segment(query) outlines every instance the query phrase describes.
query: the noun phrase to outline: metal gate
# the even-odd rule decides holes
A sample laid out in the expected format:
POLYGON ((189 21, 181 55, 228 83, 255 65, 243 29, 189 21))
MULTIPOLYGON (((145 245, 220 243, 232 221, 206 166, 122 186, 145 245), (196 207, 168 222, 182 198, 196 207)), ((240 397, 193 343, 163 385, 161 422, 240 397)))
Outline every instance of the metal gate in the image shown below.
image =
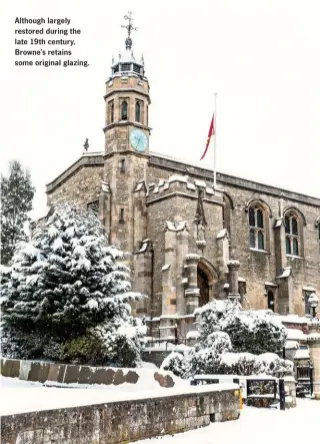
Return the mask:
POLYGON ((314 395, 313 394, 313 367, 311 362, 307 363, 309 364, 303 365, 297 365, 296 368, 296 376, 297 384, 296 388, 297 396, 304 397, 309 395, 310 396, 314 395))

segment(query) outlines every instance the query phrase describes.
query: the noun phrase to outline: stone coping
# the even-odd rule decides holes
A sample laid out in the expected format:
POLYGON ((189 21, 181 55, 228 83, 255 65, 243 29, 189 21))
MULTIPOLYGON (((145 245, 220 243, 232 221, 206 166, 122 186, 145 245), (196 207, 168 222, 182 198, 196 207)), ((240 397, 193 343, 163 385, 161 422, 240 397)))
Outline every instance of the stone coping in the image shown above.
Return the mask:
POLYGON ((240 415, 239 390, 234 390, 235 384, 228 386, 226 384, 219 389, 211 387, 210 391, 206 388, 190 387, 191 392, 175 394, 173 390, 168 396, 146 397, 141 399, 117 401, 77 407, 57 409, 2 416, 1 433, 2 443, 25 443, 44 444, 50 442, 57 442, 71 444, 104 443, 113 443, 124 444, 134 441, 169 434, 173 434, 209 425, 212 422, 218 422, 238 419, 240 415))

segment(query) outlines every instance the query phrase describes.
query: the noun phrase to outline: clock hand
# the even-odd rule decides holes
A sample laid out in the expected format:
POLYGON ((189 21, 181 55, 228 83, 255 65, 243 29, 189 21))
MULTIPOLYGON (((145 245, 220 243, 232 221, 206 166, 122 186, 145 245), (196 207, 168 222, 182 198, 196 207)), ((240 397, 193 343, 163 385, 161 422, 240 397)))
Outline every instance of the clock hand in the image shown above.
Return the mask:
POLYGON ((136 145, 135 150, 139 144, 141 137, 142 136, 140 136, 136 145))

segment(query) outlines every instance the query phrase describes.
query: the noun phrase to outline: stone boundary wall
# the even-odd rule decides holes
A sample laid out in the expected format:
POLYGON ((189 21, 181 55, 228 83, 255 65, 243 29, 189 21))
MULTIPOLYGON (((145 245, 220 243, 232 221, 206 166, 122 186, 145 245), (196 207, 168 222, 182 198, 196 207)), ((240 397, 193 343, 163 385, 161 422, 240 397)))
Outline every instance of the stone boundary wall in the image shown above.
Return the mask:
POLYGON ((1 433, 1 443, 6 444, 42 444, 55 442, 69 444, 85 444, 89 443, 120 444, 167 434, 172 434, 189 430, 208 425, 212 422, 217 422, 238 419, 240 412, 237 385, 230 384, 225 388, 221 385, 216 385, 214 389, 190 387, 188 393, 167 395, 153 398, 114 402, 104 404, 26 413, 6 416, 2 416, 1 433))
MULTIPOLYGON (((81 365, 58 364, 41 362, 27 361, 1 358, 1 375, 5 377, 19 378, 21 380, 45 383, 48 382, 52 385, 56 384, 71 384, 75 383, 82 384, 92 384, 119 385, 125 383, 136 384, 140 378, 139 369, 119 369, 104 367, 93 367, 81 365)), ((175 383, 172 377, 166 372, 154 372, 150 369, 150 376, 153 375, 154 380, 158 382, 160 387, 173 387, 175 383)), ((149 369, 143 369, 144 371, 149 369)))

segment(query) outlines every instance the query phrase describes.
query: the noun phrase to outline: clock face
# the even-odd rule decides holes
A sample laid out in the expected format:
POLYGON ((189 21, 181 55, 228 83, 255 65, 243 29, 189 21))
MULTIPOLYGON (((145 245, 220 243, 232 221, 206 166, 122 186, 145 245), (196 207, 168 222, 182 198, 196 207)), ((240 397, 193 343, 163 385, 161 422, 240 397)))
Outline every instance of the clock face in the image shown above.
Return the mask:
POLYGON ((138 129, 134 129, 130 134, 130 143, 133 149, 139 152, 143 152, 146 150, 148 143, 148 139, 144 132, 142 130, 138 129))

